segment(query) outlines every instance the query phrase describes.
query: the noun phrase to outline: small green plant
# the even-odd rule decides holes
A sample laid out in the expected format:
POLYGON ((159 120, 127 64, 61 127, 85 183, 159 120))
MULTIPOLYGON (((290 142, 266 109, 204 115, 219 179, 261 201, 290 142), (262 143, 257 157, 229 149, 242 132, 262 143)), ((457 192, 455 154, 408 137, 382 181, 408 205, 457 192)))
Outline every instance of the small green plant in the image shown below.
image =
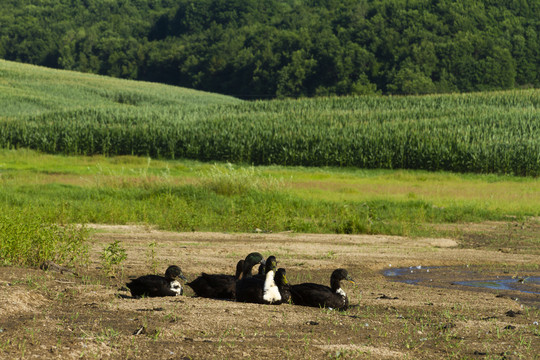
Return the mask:
POLYGON ((331 251, 329 251, 325 254, 320 256, 321 259, 328 259, 330 260, 335 258, 336 256, 336 255, 335 251, 329 250, 331 251))
POLYGON ((152 273, 156 274, 158 270, 159 266, 159 262, 156 258, 156 250, 157 244, 155 240, 151 242, 150 242, 148 246, 148 252, 149 266, 151 270, 152 273))
POLYGON ((165 320, 171 322, 169 323, 174 323, 179 321, 181 320, 181 316, 174 312, 168 312, 164 317, 165 320))
POLYGON ((98 334, 97 333, 96 340, 99 342, 107 342, 112 341, 117 338, 120 334, 120 332, 114 329, 109 327, 104 329, 98 334))
POLYGON ((104 248, 100 256, 104 272, 109 275, 117 272, 121 265, 127 258, 127 253, 125 249, 120 245, 120 240, 116 240, 104 248))
POLYGON ((163 330, 160 328, 158 328, 148 336, 154 341, 157 342, 162 335, 163 333, 163 330))
POLYGON ((346 349, 339 349, 334 352, 332 352, 328 353, 328 358, 333 359, 342 359, 348 356, 350 353, 351 352, 346 349))

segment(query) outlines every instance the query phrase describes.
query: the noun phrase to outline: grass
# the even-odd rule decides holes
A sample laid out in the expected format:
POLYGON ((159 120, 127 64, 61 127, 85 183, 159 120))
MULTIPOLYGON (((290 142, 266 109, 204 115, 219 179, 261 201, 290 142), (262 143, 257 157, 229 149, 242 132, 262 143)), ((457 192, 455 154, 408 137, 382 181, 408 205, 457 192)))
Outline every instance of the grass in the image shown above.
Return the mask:
MULTIPOLYGON (((41 221, 60 224, 74 223, 147 224, 174 231, 215 231, 252 232, 256 229, 273 232, 286 231, 324 233, 352 233, 443 236, 456 235, 456 230, 447 224, 492 221, 520 221, 531 226, 526 248, 534 248, 539 238, 533 234, 540 211, 540 183, 539 179, 508 176, 463 174, 417 171, 362 170, 342 168, 311 168, 274 166, 260 167, 202 163, 185 160, 166 161, 135 157, 84 157, 47 155, 28 150, 1 150, 0 155, 0 196, 2 213, 14 213, 31 208, 41 221)), ((513 227, 499 234, 501 243, 519 241, 512 235, 513 227)), ((471 235, 472 244, 480 240, 471 235)))
POLYGON ((8 61, 0 60, 0 106, 1 110, 0 119, 11 119, 27 115, 35 115, 63 111, 68 109, 73 110, 90 108, 103 109, 114 107, 124 108, 137 103, 144 107, 151 104, 163 106, 181 106, 190 110, 195 110, 213 105, 240 103, 240 101, 233 98, 221 95, 151 83, 139 82, 136 90, 132 87, 136 82, 83 73, 68 71, 62 71, 8 61))
POLYGON ((62 226, 42 219, 39 213, 26 209, 15 211, 9 209, 3 211, 0 217, 0 264, 7 265, 40 266, 47 259, 58 263, 79 265, 85 262, 87 258, 87 232, 84 227, 69 225, 62 226))

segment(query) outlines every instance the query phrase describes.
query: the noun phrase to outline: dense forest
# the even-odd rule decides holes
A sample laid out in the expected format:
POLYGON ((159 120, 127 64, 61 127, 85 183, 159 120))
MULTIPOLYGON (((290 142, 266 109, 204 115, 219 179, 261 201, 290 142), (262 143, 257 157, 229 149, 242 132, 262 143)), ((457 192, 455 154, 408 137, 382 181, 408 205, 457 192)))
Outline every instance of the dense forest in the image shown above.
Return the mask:
POLYGON ((385 94, 413 94, 459 92, 540 86, 540 1, 533 0, 184 0, 2 0, 0 15, 0 58, 64 69, 172 84, 246 98, 261 98, 380 93, 385 94))

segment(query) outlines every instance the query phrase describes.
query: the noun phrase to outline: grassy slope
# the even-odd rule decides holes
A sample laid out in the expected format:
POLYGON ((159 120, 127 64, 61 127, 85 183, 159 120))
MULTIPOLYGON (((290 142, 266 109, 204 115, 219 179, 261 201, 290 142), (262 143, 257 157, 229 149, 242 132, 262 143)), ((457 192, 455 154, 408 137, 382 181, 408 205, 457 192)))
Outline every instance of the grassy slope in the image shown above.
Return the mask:
POLYGON ((212 105, 229 104, 234 104, 241 101, 231 97, 159 84, 140 82, 69 71, 62 71, 36 66, 0 60, 0 112, 0 118, 16 118, 26 115, 58 111, 81 109, 93 107, 127 108, 130 102, 136 101, 150 105, 162 105, 179 106, 191 111, 212 105))

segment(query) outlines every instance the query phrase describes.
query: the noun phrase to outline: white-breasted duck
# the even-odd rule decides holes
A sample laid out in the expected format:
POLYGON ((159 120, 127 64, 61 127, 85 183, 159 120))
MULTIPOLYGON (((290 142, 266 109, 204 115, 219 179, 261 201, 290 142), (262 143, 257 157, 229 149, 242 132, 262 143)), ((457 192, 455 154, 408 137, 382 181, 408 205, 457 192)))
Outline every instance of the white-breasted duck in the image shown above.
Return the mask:
POLYGON ((143 296, 148 297, 154 297, 177 296, 183 294, 183 289, 178 279, 187 280, 178 266, 173 265, 166 268, 165 276, 153 275, 146 275, 132 280, 128 283, 126 285, 130 290, 133 297, 138 298, 143 296))
POLYGON ((349 304, 348 297, 341 287, 341 281, 344 280, 354 283, 354 281, 345 269, 335 269, 330 278, 331 287, 319 284, 309 283, 304 283, 291 286, 291 297, 293 304, 314 307, 324 307, 342 310, 346 310, 349 304))
POLYGON ((265 275, 264 280, 256 276, 239 279, 236 284, 236 300, 240 302, 247 302, 265 304, 281 304, 281 295, 279 289, 274 280, 277 268, 277 261, 274 256, 270 256, 266 261, 265 266, 265 275))

